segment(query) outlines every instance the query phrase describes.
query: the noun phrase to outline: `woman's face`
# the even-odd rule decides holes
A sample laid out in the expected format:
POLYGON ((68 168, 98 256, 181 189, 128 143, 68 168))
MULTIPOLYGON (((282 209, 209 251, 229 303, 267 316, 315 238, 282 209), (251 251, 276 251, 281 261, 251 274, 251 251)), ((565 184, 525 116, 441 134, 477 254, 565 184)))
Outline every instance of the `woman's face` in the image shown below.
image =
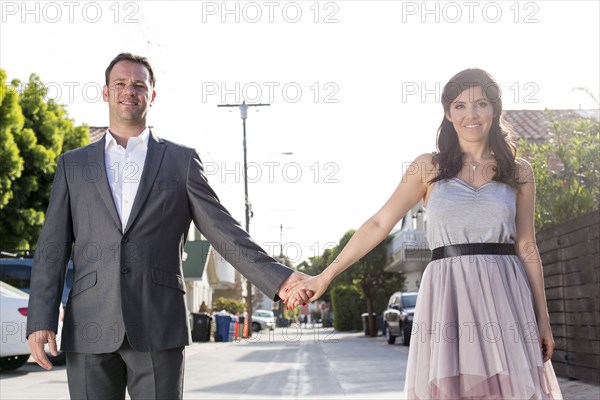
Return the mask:
POLYGON ((459 142, 478 142, 487 141, 494 117, 494 111, 492 103, 486 98, 481 87, 477 86, 464 90, 450 105, 449 111, 446 113, 446 117, 453 125, 458 135, 459 142))

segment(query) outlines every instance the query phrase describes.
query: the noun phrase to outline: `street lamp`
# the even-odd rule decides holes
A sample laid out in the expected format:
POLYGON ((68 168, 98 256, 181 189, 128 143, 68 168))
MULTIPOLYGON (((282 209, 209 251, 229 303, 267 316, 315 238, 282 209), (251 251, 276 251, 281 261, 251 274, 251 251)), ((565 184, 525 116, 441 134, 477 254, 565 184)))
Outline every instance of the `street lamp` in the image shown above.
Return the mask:
MULTIPOLYGON (((247 162, 247 152, 246 129, 246 123, 248 107, 270 106, 270 104, 264 103, 248 104, 244 101, 240 104, 227 104, 217 105, 217 107, 239 107, 241 118, 243 122, 243 144, 244 166, 244 178, 245 200, 245 226, 246 232, 250 233, 250 215, 251 215, 248 191, 247 162)), ((247 294, 246 301, 247 315, 248 337, 252 337, 252 285, 250 281, 246 279, 246 286, 247 294)))

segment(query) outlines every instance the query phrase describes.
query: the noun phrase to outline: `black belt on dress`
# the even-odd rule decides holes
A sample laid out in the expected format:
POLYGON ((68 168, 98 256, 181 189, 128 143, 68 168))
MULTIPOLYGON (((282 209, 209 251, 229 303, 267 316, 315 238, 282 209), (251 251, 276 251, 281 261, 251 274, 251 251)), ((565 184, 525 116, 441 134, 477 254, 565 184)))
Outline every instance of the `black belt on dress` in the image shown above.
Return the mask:
POLYGON ((433 261, 444 258, 468 255, 484 255, 488 254, 503 255, 516 255, 514 244, 508 243, 469 243, 467 244, 458 244, 439 247, 432 250, 432 256, 431 261, 433 261))

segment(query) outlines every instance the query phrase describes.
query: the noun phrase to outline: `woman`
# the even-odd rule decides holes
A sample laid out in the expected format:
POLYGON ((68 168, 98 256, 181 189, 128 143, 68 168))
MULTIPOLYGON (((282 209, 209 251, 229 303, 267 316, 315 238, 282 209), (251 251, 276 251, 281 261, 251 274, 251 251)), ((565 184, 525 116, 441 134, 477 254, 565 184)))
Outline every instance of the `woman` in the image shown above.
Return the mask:
POLYGON ((454 76, 445 86, 442 98, 444 116, 438 132, 437 153, 418 156, 390 198, 379 211, 362 225, 333 263, 319 275, 290 288, 285 300, 289 308, 320 297, 333 279, 381 242, 402 217, 422 198, 427 211, 428 225, 428 240, 433 256, 422 277, 415 313, 405 385, 405 390, 409 399, 557 399, 562 398, 550 360, 555 348, 547 310, 540 256, 535 242, 534 219, 535 189, 532 168, 526 161, 516 158, 516 149, 501 121, 502 105, 499 86, 487 72, 479 69, 467 69, 454 76))

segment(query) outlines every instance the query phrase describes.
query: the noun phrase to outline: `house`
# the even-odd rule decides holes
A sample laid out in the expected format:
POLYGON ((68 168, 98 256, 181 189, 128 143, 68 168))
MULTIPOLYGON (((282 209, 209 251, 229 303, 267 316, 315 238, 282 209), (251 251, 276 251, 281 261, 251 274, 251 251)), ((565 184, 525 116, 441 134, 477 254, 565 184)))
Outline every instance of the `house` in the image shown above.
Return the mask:
POLYGON ((542 143, 548 140, 550 136, 548 133, 550 129, 551 118, 561 121, 569 121, 581 119, 599 120, 598 110, 505 110, 503 113, 504 120, 506 121, 517 138, 521 138, 532 143, 542 143))
POLYGON ((192 224, 188 240, 184 246, 183 265, 184 278, 186 289, 186 297, 188 308, 191 312, 198 312, 203 302, 208 308, 212 308, 212 301, 220 297, 231 298, 238 300, 242 299, 241 281, 237 272, 219 253, 215 251, 211 244, 201 236, 200 232, 192 224))
POLYGON ((403 273, 406 279, 405 284, 406 291, 417 291, 419 287, 421 277, 423 272, 431 257, 431 254, 426 236, 426 215, 421 201, 402 218, 400 230, 392 232, 393 237, 388 247, 388 256, 389 261, 385 268, 385 271, 403 273))
MULTIPOLYGON (((388 248, 389 260, 384 270, 391 272, 405 273, 406 279, 406 291, 417 291, 422 274, 430 259, 431 255, 426 237, 427 227, 427 216, 421 201, 403 217, 400 229, 391 233, 393 237, 388 248)), ((529 142, 542 143, 550 138, 549 132, 552 118, 561 121, 584 119, 599 120, 598 110, 504 110, 503 117, 517 139, 524 139, 529 142)))
POLYGON ((211 254, 211 246, 209 242, 204 240, 188 240, 184 248, 183 261, 184 280, 185 284, 187 305, 190 312, 198 312, 202 303, 209 307, 212 304, 213 292, 210 284, 217 281, 214 265, 214 258, 211 254))
POLYGON ((109 127, 89 127, 90 141, 90 143, 94 143, 100 140, 103 136, 108 128, 109 127))

